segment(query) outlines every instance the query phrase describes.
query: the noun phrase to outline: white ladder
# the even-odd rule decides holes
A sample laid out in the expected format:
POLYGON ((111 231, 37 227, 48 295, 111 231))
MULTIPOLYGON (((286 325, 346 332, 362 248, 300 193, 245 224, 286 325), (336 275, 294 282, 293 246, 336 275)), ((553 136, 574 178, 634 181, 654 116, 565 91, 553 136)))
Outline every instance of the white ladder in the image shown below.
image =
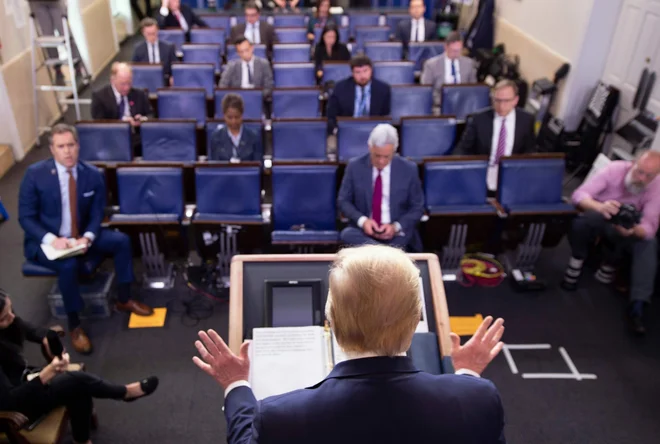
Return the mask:
MULTIPOLYGON (((77 121, 81 120, 80 105, 91 105, 91 99, 80 99, 78 90, 76 64, 84 62, 82 60, 73 58, 70 28, 66 16, 62 16, 62 23, 63 35, 41 35, 36 19, 32 13, 31 18, 32 24, 30 28, 32 45, 32 80, 33 88, 35 125, 37 129, 37 141, 44 132, 49 131, 50 127, 40 126, 38 92, 55 92, 58 106, 61 116, 65 110, 62 105, 74 104, 77 121), (51 69, 47 70, 51 81, 50 85, 42 85, 38 83, 37 73, 43 66, 50 67, 64 63, 59 58, 51 59, 45 49, 50 48, 59 49, 63 47, 66 54, 66 62, 71 80, 64 85, 55 85, 51 69), (41 50, 45 61, 41 64, 37 63, 37 49, 41 50), (73 98, 67 97, 70 92, 73 98)), ((83 73, 87 73, 86 66, 83 73)))

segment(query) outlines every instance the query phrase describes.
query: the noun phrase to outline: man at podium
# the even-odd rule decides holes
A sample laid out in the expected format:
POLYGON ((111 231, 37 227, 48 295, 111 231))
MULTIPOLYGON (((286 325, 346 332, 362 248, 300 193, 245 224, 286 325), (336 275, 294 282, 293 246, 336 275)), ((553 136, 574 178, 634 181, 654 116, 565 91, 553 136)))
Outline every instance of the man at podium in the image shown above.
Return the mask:
POLYGON ((215 331, 200 332, 196 345, 201 357, 193 357, 194 363, 216 380, 225 390, 225 413, 228 431, 228 443, 345 443, 438 443, 504 443, 504 414, 498 391, 492 383, 480 378, 480 374, 502 348, 503 320, 487 317, 470 341, 461 347, 459 337, 452 334, 454 368, 458 369, 454 375, 433 375, 419 371, 407 355, 422 309, 419 294, 419 270, 403 251, 382 244, 345 249, 339 252, 330 272, 326 314, 338 343, 349 359, 337 364, 325 379, 314 386, 257 401, 248 382, 249 372, 248 343, 242 344, 239 356, 234 355, 215 331))

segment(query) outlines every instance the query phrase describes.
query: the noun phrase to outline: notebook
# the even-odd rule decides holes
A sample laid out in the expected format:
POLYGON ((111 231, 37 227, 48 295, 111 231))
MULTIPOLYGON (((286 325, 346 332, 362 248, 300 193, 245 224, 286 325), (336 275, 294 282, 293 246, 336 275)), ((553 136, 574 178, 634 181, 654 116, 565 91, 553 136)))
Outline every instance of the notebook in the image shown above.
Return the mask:
POLYGON ((48 244, 41 244, 41 248, 48 260, 54 260, 63 259, 79 255, 84 253, 87 246, 86 244, 80 244, 70 248, 59 250, 48 244))

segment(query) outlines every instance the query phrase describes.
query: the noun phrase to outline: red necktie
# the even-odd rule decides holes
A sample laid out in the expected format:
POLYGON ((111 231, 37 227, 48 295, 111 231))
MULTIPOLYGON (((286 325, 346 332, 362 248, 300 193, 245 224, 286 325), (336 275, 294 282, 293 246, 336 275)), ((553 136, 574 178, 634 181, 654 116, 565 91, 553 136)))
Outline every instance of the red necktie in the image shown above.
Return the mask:
POLYGON ((499 164, 500 158, 505 155, 506 139, 507 134, 506 131, 506 120, 504 117, 501 124, 501 130, 499 136, 495 160, 495 164, 499 164))
POLYGON ((71 222, 71 237, 77 240, 79 233, 78 234, 77 218, 77 190, 76 181, 73 174, 72 169, 68 169, 67 171, 69 175, 68 186, 69 198, 69 202, 71 222))
POLYGON ((372 217, 375 222, 379 225, 381 224, 381 216, 382 194, 382 183, 381 170, 378 170, 378 174, 375 181, 373 190, 372 203, 372 217))

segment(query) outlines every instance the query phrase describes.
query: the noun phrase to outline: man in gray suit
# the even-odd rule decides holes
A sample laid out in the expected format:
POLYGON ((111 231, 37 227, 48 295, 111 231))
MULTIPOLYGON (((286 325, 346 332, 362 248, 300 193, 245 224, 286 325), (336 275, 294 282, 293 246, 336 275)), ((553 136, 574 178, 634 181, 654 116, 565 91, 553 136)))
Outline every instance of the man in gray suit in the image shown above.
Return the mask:
POLYGON ((219 88, 240 88, 244 89, 257 88, 262 88, 263 92, 264 98, 269 98, 273 88, 273 75, 272 70, 268 61, 253 54, 253 45, 247 38, 240 36, 236 41, 235 45, 240 59, 229 62, 222 74, 219 84, 219 88))
POLYGON ((473 60, 462 55, 463 49, 463 42, 462 38, 458 32, 451 32, 447 37, 445 41, 445 52, 438 56, 433 57, 427 60, 424 65, 421 77, 421 83, 427 85, 433 85, 433 98, 434 106, 440 106, 441 102, 441 89, 444 84, 458 84, 477 83, 476 71, 473 60))
POLYGON ((416 164, 396 154, 398 143, 398 135, 396 129, 388 124, 378 124, 371 133, 368 140, 369 152, 351 160, 346 169, 338 196, 338 206, 343 215, 350 220, 351 225, 343 230, 340 235, 343 243, 351 245, 372 244, 385 244, 399 247, 414 251, 422 251, 421 240, 417 231, 417 226, 423 214, 424 204, 424 196, 416 164))

